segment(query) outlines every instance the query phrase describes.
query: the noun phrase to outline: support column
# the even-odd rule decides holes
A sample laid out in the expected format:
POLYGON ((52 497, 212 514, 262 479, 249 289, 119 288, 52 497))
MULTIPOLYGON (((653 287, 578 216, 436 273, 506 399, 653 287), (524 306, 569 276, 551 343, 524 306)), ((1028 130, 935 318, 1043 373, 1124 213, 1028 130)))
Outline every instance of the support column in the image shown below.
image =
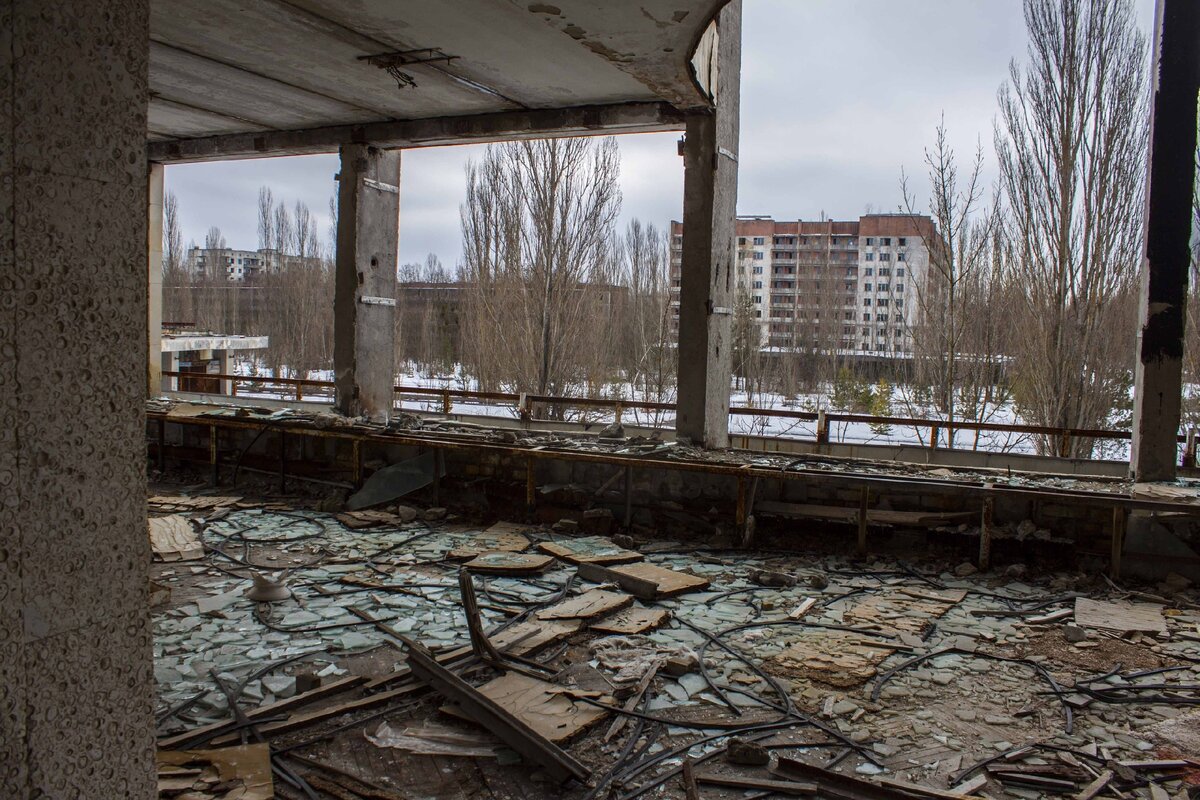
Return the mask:
POLYGON ((738 167, 741 43, 741 0, 735 0, 724 8, 717 19, 715 63, 711 83, 715 109, 687 114, 684 148, 685 175, 678 353, 678 394, 676 433, 710 449, 728 446, 728 413, 731 372, 732 323, 736 260, 736 208, 738 167))
POLYGON ((356 143, 340 148, 341 170, 339 175, 334 334, 334 360, 337 410, 348 416, 366 416, 386 422, 391 415, 394 391, 394 332, 401 151, 387 151, 356 143))
POLYGON ((161 354, 163 278, 164 170, 163 164, 149 163, 148 169, 148 278, 147 331, 148 335, 147 362, 147 382, 148 392, 151 397, 162 395, 161 354))
POLYGON ((1200 87, 1200 4, 1193 0, 1157 0, 1154 58, 1154 79, 1145 224, 1145 257, 1142 265, 1131 472, 1136 481, 1174 480, 1182 393, 1182 373, 1197 138, 1197 97, 1200 87))
POLYGON ((0 284, 0 626, 0 798, 155 798, 154 693, 148 583, 150 552, 146 524, 146 416, 148 336, 148 180, 146 155, 149 0, 1 2, 0 7, 0 284))

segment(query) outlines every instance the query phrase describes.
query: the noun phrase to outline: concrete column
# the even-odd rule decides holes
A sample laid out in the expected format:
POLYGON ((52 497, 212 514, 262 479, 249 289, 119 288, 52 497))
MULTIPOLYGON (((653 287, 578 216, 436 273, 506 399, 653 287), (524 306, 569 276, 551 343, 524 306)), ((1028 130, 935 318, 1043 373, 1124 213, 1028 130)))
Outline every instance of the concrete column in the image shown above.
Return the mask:
MULTIPOLYGON (((231 350, 220 350, 216 353, 220 364, 220 374, 232 374, 231 370, 234 368, 234 361, 231 350)), ((223 379, 220 382, 220 393, 224 395, 232 395, 232 381, 223 379)))
POLYGON ((1181 405, 1183 360, 1197 135, 1197 99, 1200 85, 1200 5, 1195 0, 1157 0, 1154 58, 1154 82, 1145 224, 1145 256, 1142 267, 1131 472, 1136 481, 1174 480, 1181 405))
POLYGON ((162 306, 163 286, 163 227, 164 205, 164 168, 163 164, 149 163, 148 168, 148 195, 149 199, 148 232, 148 292, 147 325, 148 339, 147 362, 147 385, 150 396, 159 396, 162 386, 161 363, 162 306))
POLYGON ((394 391, 394 331, 401 153, 356 144, 342 146, 338 196, 338 219, 335 286, 334 359, 337 410, 347 416, 365 416, 384 421, 390 418, 394 391))
POLYGON ((678 348, 678 396, 677 433, 704 447, 719 448, 728 446, 728 413, 731 372, 731 324, 735 300, 736 236, 735 228, 738 168, 741 42, 741 1, 734 0, 719 14, 715 103, 713 111, 687 114, 684 149, 685 181, 678 348))
POLYGON ((152 650, 147 586, 150 557, 146 517, 146 464, 148 193, 146 152, 149 0, 0 2, 0 703, 0 798, 155 798, 152 650))

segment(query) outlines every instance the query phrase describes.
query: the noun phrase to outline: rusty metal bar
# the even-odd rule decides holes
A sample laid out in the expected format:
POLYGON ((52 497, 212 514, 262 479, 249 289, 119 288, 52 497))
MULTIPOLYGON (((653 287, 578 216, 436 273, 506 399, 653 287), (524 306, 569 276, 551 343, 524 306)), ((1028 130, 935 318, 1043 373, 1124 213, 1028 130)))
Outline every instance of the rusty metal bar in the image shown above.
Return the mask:
POLYGON ((978 562, 977 567, 982 571, 987 571, 990 567, 990 563, 994 517, 994 497, 988 496, 983 499, 982 505, 978 562))
POLYGON ((858 516, 858 531, 856 552, 859 557, 865 557, 867 553, 868 519, 869 494, 870 490, 868 486, 863 486, 860 492, 860 504, 858 516))
POLYGON ((356 488, 361 488, 362 482, 363 465, 362 440, 356 439, 352 441, 352 482, 356 488))

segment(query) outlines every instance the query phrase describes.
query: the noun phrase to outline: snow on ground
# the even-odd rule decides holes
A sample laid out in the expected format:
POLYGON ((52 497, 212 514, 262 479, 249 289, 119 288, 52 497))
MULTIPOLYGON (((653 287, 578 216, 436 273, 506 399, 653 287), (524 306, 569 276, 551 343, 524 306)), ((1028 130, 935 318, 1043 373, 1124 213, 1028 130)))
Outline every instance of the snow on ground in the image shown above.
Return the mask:
MULTIPOLYGON (((880 425, 858 422, 829 421, 829 436, 831 442, 921 447, 929 447, 929 426, 880 425)), ((761 414, 733 414, 730 418, 731 434, 813 440, 816 435, 816 422, 761 414)), ((821 407, 831 416, 843 413, 831 407, 828 394, 807 393, 788 398, 779 394, 733 390, 730 396, 730 406, 815 413, 821 407)), ((954 434, 954 448, 996 452, 1036 454, 1036 441, 1033 435, 1001 431, 959 431, 954 434)), ((399 376, 398 386, 473 391, 479 388, 458 364, 451 373, 430 374, 408 363, 399 376)), ((452 414, 512 418, 519 414, 515 405, 452 397, 452 414)), ((625 409, 622 419, 625 424, 667 430, 675 425, 673 413, 625 409)), ((673 388, 666 396, 650 396, 625 384, 606 387, 602 398, 657 402, 675 402, 673 388)), ((566 420, 600 426, 613 422, 614 414, 609 409, 568 409, 566 420)), ((442 398, 411 396, 398 398, 397 407, 408 411, 442 413, 442 398)), ((1128 460, 1129 440, 1100 440, 1095 454, 1097 458, 1128 460)), ((941 416, 926 408, 910 415, 900 387, 893 388, 892 416, 935 419, 941 416)), ((1010 402, 989 413, 988 423, 1004 425, 1025 424, 1010 402)), ((295 397, 290 387, 263 387, 258 392, 239 387, 238 396, 271 399, 295 397)), ((305 388, 303 401, 331 403, 332 389, 305 388)), ((254 370, 248 360, 237 364, 237 374, 266 378, 273 377, 272 371, 261 366, 254 370)), ((310 380, 333 381, 333 370, 314 370, 305 377, 310 380)), ((947 447, 947 431, 941 430, 937 445, 947 447)))

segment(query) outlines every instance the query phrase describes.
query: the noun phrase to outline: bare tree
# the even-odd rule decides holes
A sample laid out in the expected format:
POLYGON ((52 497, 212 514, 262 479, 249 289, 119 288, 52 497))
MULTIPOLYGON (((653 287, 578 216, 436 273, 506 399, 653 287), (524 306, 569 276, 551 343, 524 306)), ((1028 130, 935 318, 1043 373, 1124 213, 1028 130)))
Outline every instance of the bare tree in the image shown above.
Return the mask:
POLYGON ((467 199, 461 210, 466 278, 472 287, 466 357, 481 382, 541 394, 564 392, 573 386, 595 386, 601 376, 588 373, 597 349, 608 345, 595 329, 603 305, 612 300, 610 292, 593 291, 595 278, 612 273, 611 233, 621 200, 618 186, 619 152, 613 139, 576 138, 517 142, 490 146, 481 160, 467 165, 467 199))
POLYGON ((219 228, 215 226, 211 226, 206 235, 204 248, 208 250, 222 250, 227 248, 227 243, 219 228))
POLYGON ((966 172, 960 176, 957 155, 950 145, 943 117, 936 129, 934 148, 924 151, 929 185, 929 208, 935 229, 932 236, 916 227, 916 221, 925 219, 916 212, 917 202, 903 171, 901 181, 905 211, 914 221, 914 234, 926 238, 927 263, 918 271, 910 270, 910 287, 918 305, 918 320, 911 330, 914 358, 901 394, 915 416, 925 416, 924 401, 927 397, 934 409, 947 423, 947 445, 954 447, 956 419, 983 421, 1006 399, 1006 393, 997 390, 1000 355, 995 349, 994 323, 1003 317, 986 305, 1003 275, 997 233, 1000 225, 999 198, 989 207, 985 205, 983 179, 984 158, 982 145, 978 146, 966 172))
MULTIPOLYGON (((612 327, 618 339, 617 360, 624 378, 632 390, 655 402, 668 402, 674 398, 675 372, 675 352, 670 343, 670 295, 668 290, 669 270, 668 239, 666 233, 652 224, 646 224, 635 218, 630 221, 614 250, 619 251, 619 274, 612 280, 628 289, 621 316, 612 327)), ((650 417, 656 423, 661 422, 661 415, 655 414, 650 417)))
POLYGON ((274 203, 273 192, 269 187, 263 186, 259 188, 258 199, 258 249, 271 249, 274 245, 273 225, 274 203))
MULTIPOLYGON (((1024 0, 1024 15, 1030 38, 1028 66, 1011 65, 1009 82, 1001 88, 995 136, 1003 194, 1008 206, 1006 234, 1011 244, 1015 282, 1020 289, 1021 315, 1013 320, 1022 333, 1014 339, 1018 400, 1024 416, 1032 423, 1059 427, 1094 428, 1106 426, 1114 409, 1127 402, 1133 346, 1132 286, 1139 260, 1147 130, 1146 41, 1135 25, 1130 0, 1024 0)), ((1038 443, 1041 450, 1076 456, 1091 454, 1093 441, 1075 439, 1066 449, 1046 439, 1038 443)))

